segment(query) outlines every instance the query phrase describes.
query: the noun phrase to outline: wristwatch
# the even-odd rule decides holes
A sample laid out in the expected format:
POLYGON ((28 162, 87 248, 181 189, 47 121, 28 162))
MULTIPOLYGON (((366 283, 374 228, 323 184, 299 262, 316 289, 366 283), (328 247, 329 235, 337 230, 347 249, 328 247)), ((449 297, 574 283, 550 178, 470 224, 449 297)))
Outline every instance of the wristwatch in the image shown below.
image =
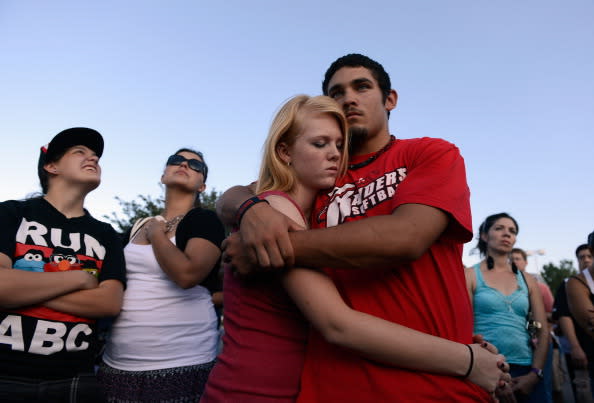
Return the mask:
POLYGON ((532 367, 529 371, 535 373, 540 380, 542 380, 544 377, 543 370, 538 368, 532 367))

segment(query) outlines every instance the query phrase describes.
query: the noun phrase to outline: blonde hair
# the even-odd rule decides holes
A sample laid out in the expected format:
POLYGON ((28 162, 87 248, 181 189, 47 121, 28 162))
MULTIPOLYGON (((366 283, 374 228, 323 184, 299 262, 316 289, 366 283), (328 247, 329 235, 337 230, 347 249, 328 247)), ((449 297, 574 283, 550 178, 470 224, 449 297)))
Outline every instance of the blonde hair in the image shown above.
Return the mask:
POLYGON ((325 96, 318 96, 312 97, 305 95, 298 95, 288 100, 277 113, 271 125, 265 144, 256 193, 272 190, 287 192, 291 191, 295 184, 295 177, 294 173, 279 156, 277 150, 278 145, 283 142, 289 147, 293 145, 302 130, 302 119, 307 117, 301 112, 308 112, 318 114, 328 114, 334 117, 339 125, 344 138, 341 153, 341 162, 337 173, 342 176, 346 171, 348 160, 348 146, 349 142, 346 119, 343 112, 339 106, 332 98, 325 96))

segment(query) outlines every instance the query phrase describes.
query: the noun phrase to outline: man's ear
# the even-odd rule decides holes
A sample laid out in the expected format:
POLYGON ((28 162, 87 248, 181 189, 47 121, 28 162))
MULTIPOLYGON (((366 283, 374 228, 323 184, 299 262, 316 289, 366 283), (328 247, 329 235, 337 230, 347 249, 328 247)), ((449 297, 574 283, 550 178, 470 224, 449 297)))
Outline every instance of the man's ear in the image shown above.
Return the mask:
POLYGON ((397 92, 393 89, 391 89, 390 92, 386 98, 385 105, 386 110, 389 111, 395 109, 397 104, 398 96, 397 92))
POLYGON ((284 142, 279 142, 276 147, 276 151, 279 157, 285 164, 289 164, 291 162, 291 158, 289 149, 288 145, 284 142))

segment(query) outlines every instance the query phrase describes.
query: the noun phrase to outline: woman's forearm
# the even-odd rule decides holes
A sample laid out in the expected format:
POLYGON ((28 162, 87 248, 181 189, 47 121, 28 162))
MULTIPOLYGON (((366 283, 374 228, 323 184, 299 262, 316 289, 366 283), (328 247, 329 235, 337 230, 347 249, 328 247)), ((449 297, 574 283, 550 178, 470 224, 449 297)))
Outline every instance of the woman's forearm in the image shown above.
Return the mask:
POLYGON ((86 318, 92 318, 111 317, 119 314, 123 303, 123 284, 117 280, 112 279, 101 282, 97 288, 77 291, 49 300, 42 304, 43 306, 62 312, 86 318))
POLYGON ((97 287, 97 280, 91 275, 85 272, 77 270, 60 272, 30 272, 17 269, 8 268, 0 270, 0 306, 4 308, 17 308, 42 303, 46 301, 74 291, 89 289, 97 287))
POLYGON ((469 379, 488 390, 494 390, 499 378, 498 362, 504 360, 502 356, 494 354, 475 345, 472 356, 466 345, 417 331, 395 323, 364 313, 354 310, 346 305, 332 281, 323 273, 306 269, 293 269, 284 275, 283 282, 287 290, 305 316, 329 343, 348 348, 370 359, 396 367, 453 376, 463 376, 468 372, 472 362, 473 371, 469 379))
POLYGON ((531 277, 530 286, 530 298, 534 319, 541 324, 541 327, 537 329, 537 344, 533 354, 532 367, 543 369, 546 361, 546 358, 549 347, 549 334, 546 314, 541 293, 535 279, 531 277))
POLYGON ((220 249, 209 241, 202 238, 191 238, 188 242, 184 251, 180 250, 164 233, 158 233, 151 239, 153 251, 157 261, 162 269, 172 281, 182 288, 187 289, 195 286, 204 280, 213 268, 220 255, 220 249))
POLYGON ((236 224, 235 221, 236 212, 244 201, 254 196, 253 182, 251 185, 245 186, 238 185, 230 188, 221 195, 216 203, 216 212, 219 218, 226 226, 231 227, 236 224))

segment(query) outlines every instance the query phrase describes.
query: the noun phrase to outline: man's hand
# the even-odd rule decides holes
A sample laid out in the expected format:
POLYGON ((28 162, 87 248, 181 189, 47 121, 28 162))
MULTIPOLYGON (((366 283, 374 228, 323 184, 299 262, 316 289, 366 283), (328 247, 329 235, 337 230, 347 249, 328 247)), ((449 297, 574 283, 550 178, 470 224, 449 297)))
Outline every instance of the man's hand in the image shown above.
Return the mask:
POLYGON ((242 218, 239 233, 230 235, 223 243, 224 261, 229 262, 236 271, 243 275, 251 273, 256 269, 267 270, 291 267, 294 263, 294 251, 289 236, 289 231, 301 230, 305 229, 283 214, 277 211, 265 203, 258 203, 249 209, 242 218))
POLYGON ((222 256, 223 262, 231 264, 234 273, 244 276, 253 273, 257 270, 257 263, 252 262, 248 257, 247 250, 244 245, 240 233, 236 232, 229 235, 223 242, 221 247, 223 251, 222 256))
POLYGON ((240 231, 243 242, 247 250, 248 256, 253 263, 257 263, 259 267, 265 270, 276 269, 287 267, 292 267, 295 259, 294 252, 289 236, 289 231, 303 230, 304 228, 297 224, 286 216, 265 203, 259 203, 246 212, 241 222, 240 231))

